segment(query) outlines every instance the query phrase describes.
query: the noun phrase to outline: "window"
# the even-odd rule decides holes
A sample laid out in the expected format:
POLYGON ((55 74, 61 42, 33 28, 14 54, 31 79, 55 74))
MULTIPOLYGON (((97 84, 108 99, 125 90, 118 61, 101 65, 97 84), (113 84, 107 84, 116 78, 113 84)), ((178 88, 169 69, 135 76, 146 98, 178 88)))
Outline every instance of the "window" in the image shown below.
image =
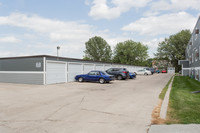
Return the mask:
POLYGON ((192 64, 194 61, 194 54, 192 52, 192 64))
POLYGON ((195 34, 199 34, 199 29, 196 29, 195 32, 195 34))
POLYGON ((195 61, 198 61, 199 55, 197 48, 195 51, 195 61))
POLYGON ((96 72, 89 72, 88 75, 96 75, 96 72))

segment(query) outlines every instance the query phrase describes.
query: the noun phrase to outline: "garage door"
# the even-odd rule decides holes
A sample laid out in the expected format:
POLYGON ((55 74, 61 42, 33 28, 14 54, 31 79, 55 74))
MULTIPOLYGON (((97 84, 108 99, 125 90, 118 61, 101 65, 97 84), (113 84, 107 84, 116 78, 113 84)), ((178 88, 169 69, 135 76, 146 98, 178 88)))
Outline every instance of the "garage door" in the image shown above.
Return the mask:
POLYGON ((112 67, 111 65, 105 65, 105 71, 112 67))
POLYGON ((69 63, 68 66, 68 82, 74 81, 75 76, 78 74, 82 74, 83 72, 83 67, 81 63, 69 63))
POLYGON ((48 84, 61 83, 66 82, 66 64, 61 62, 47 62, 46 67, 46 84, 48 84))
POLYGON ((91 71, 94 70, 94 64, 84 64, 84 74, 86 74, 91 71))
POLYGON ((104 71, 104 66, 102 65, 96 65, 96 70, 104 71))

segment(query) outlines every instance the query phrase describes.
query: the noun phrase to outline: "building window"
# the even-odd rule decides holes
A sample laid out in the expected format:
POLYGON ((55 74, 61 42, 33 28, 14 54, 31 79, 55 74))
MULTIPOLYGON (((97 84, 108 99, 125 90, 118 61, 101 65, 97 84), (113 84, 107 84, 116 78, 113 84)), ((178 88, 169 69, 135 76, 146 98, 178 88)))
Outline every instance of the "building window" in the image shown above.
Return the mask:
POLYGON ((199 55, 199 53, 197 49, 195 51, 195 61, 198 61, 199 55))
POLYGON ((199 34, 199 29, 196 29, 195 32, 195 34, 199 34))
POLYGON ((194 54, 192 52, 192 64, 194 61, 194 54))

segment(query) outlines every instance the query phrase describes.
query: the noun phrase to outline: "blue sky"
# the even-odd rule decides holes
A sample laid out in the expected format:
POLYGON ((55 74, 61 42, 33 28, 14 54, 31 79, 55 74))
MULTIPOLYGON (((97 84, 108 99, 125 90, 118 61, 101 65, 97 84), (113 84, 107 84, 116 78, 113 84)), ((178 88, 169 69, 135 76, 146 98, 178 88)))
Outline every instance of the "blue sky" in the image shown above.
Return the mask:
POLYGON ((85 50, 85 42, 89 40, 89 38, 96 36, 101 36, 110 44, 113 50, 118 42, 129 40, 137 41, 141 42, 149 47, 149 53, 150 57, 153 57, 153 53, 155 53, 159 42, 170 35, 174 34, 183 29, 190 29, 192 32, 200 13, 200 0, 58 0, 60 1, 52 0, 0 0, 0 57, 35 55, 41 54, 56 55, 56 47, 60 45, 60 56, 75 58, 82 58, 84 55, 83 51, 85 50))

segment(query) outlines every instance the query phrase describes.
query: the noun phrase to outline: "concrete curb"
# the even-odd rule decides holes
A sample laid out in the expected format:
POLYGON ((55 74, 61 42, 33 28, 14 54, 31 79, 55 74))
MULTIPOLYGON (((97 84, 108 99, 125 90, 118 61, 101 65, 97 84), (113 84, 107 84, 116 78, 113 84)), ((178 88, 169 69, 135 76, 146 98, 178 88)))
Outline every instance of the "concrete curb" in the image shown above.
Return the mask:
POLYGON ((174 81, 174 75, 168 87, 168 89, 166 93, 161 107, 160 114, 160 118, 165 119, 166 119, 168 106, 169 102, 169 98, 172 87, 173 79, 174 81))

